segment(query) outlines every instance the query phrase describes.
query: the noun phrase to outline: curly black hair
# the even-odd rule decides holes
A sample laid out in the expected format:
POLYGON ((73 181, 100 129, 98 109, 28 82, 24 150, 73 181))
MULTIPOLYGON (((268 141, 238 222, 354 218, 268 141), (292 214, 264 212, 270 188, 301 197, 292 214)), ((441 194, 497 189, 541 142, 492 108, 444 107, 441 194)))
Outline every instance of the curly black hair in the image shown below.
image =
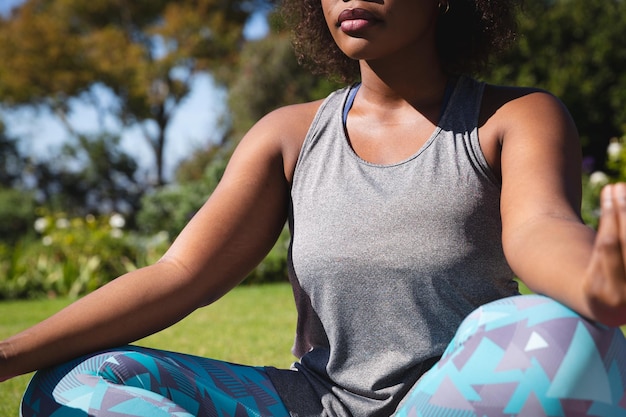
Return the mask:
MULTIPOLYGON (((485 70, 493 57, 507 48, 516 38, 517 24, 516 13, 523 0, 449 0, 449 10, 441 10, 436 31, 437 47, 444 71, 451 75, 469 74, 475 75, 485 70)), ((299 61, 317 74, 338 78, 345 82, 357 81, 359 74, 358 62, 346 56, 336 45, 326 25, 320 0, 282 0, 280 11, 288 27, 292 29, 294 38, 293 43, 299 61)))

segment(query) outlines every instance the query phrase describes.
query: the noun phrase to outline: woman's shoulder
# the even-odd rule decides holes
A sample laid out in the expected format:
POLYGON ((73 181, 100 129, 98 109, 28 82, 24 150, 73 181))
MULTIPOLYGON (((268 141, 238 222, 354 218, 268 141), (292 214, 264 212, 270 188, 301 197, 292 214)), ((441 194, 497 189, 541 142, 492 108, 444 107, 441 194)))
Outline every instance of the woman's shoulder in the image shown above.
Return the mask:
POLYGON ((541 88, 509 86, 486 84, 480 111, 479 122, 479 138, 485 155, 496 174, 501 176, 501 153, 506 144, 513 144, 522 145, 526 149, 546 149, 546 147, 579 147, 578 137, 575 124, 566 107, 559 98, 550 92, 541 88))
POLYGON ((315 101, 284 106, 272 111, 258 121, 247 134, 244 140, 262 141, 268 146, 274 149, 274 152, 279 152, 282 158, 286 177, 290 181, 301 148, 311 125, 323 101, 324 100, 317 100, 315 101))
POLYGON ((508 114, 512 112, 527 111, 544 111, 549 109, 561 111, 567 111, 560 99, 552 93, 542 88, 504 85, 499 85, 486 83, 482 101, 481 112, 483 116, 491 116, 499 112, 508 114))
POLYGON ((496 110, 501 108, 506 105, 512 103, 519 103, 519 99, 526 97, 541 96, 549 96, 554 97, 551 93, 544 89, 532 87, 493 84, 489 83, 485 83, 483 98, 483 108, 492 108, 496 110))
POLYGON ((536 122, 541 121, 546 122, 550 125, 557 124, 568 124, 572 123, 571 117, 566 107, 559 98, 552 93, 544 89, 532 87, 523 87, 502 85, 486 84, 483 96, 480 114, 479 126, 492 126, 502 133, 520 128, 527 128, 529 122, 536 122))
POLYGON ((262 118, 260 122, 267 123, 269 127, 275 127, 279 129, 283 129, 286 127, 302 127, 302 124, 310 124, 313 120, 323 100, 316 100, 316 101, 287 105, 272 111, 262 118))
POLYGON ((327 97, 312 101, 288 105, 278 108, 269 113, 257 123, 271 130, 276 129, 283 132, 291 137, 295 135, 299 138, 303 139, 323 103, 329 100, 333 97, 340 96, 349 88, 345 87, 330 93, 327 97), (289 130, 285 131, 286 127, 289 130))

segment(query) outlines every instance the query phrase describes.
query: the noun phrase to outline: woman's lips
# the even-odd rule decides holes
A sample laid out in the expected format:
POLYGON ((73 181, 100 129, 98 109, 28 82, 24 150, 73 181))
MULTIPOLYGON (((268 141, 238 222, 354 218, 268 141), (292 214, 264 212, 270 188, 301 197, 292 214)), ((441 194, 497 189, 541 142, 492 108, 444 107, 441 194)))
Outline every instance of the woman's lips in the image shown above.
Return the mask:
POLYGON ((357 8, 355 9, 347 9, 340 13, 338 20, 338 25, 341 29, 343 31, 348 34, 358 32, 379 22, 379 20, 369 11, 357 8))

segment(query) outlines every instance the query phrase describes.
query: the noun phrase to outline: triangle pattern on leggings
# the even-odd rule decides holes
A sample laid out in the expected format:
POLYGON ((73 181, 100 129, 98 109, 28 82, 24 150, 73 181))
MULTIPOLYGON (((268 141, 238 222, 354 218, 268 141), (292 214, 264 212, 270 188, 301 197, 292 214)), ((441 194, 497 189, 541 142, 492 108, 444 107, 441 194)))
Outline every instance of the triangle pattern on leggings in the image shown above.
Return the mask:
POLYGON ((430 404, 458 410, 473 410, 473 406, 471 404, 465 397, 456 387, 450 378, 445 377, 436 392, 431 398, 429 402, 430 404))
POLYGON ((584 326, 579 322, 574 338, 548 391, 547 396, 558 398, 571 398, 611 403, 611 390, 607 374, 602 360, 596 348, 595 343, 584 326), (571 380, 576 380, 580 382, 572 385, 571 380))

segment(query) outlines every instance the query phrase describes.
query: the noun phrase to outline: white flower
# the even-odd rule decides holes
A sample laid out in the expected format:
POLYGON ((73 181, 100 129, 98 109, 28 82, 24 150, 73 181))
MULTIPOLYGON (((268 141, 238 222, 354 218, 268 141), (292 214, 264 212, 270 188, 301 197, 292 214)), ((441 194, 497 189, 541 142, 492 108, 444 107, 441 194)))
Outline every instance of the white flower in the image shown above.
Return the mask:
POLYGON ((163 231, 159 231, 155 236, 155 240, 158 242, 166 242, 169 238, 169 234, 167 231, 161 230, 163 231))
POLYGON ((163 230, 151 236, 149 240, 147 242, 148 245, 152 246, 156 246, 166 242, 169 240, 169 233, 163 230))
POLYGON ((609 177, 604 172, 600 171, 595 171, 590 175, 589 180, 589 184, 593 187, 600 187, 606 185, 609 181, 609 177))
POLYGON ((57 219, 55 224, 58 229, 65 229, 69 227, 70 225, 70 223, 68 219, 62 218, 58 218, 60 219, 57 219))
POLYGON ((52 237, 48 236, 44 236, 42 239, 42 242, 44 246, 50 246, 53 242, 53 241, 52 237))
POLYGON ((123 228, 125 224, 125 220, 123 216, 117 213, 115 213, 110 217, 109 222, 109 224, 112 228, 117 229, 119 229, 123 228))
POLYGON ((123 231, 118 228, 113 228, 110 232, 110 236, 116 239, 123 237, 123 231))
POLYGON ((94 215, 92 214, 87 214, 85 217, 85 219, 87 223, 91 223, 95 222, 96 219, 94 215))
POLYGON ((42 218, 37 218, 35 222, 34 223, 34 228, 38 233, 42 233, 45 231, 49 224, 49 223, 47 218, 40 217, 42 218))
POLYGON ((610 159, 615 160, 619 158, 621 154, 622 150, 622 144, 617 140, 612 140, 608 146, 607 149, 607 154, 610 159))

